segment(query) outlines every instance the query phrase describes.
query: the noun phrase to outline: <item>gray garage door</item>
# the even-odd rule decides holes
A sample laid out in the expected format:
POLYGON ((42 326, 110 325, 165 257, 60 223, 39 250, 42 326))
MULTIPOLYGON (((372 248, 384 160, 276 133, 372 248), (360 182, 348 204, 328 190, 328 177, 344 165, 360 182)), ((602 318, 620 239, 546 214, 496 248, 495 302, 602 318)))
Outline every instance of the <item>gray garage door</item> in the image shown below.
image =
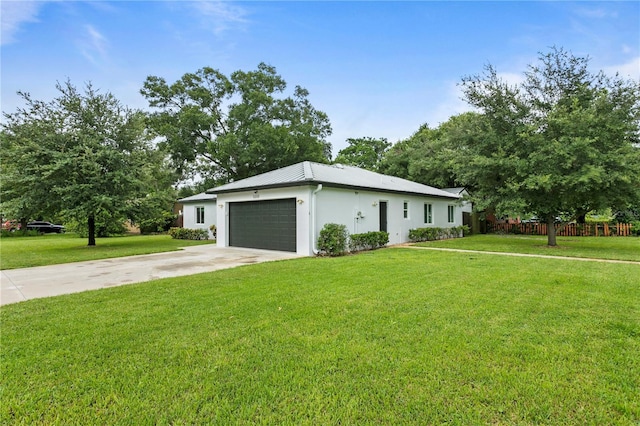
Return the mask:
POLYGON ((296 199, 286 199, 229 203, 229 245, 232 246, 284 251, 296 252, 296 199))

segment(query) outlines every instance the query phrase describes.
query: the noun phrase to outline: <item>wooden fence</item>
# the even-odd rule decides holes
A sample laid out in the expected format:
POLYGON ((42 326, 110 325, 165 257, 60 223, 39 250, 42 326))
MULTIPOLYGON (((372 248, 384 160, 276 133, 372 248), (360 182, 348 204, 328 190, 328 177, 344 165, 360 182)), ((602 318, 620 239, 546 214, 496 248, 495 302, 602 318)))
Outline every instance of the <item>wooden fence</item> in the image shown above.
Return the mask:
MULTIPOLYGON (((589 223, 585 224, 567 223, 562 228, 557 230, 556 236, 632 236, 632 225, 624 223, 608 224, 610 223, 589 223)), ((514 224, 502 223, 487 223, 487 233, 504 233, 534 235, 547 235, 547 224, 541 223, 518 223, 514 224)))

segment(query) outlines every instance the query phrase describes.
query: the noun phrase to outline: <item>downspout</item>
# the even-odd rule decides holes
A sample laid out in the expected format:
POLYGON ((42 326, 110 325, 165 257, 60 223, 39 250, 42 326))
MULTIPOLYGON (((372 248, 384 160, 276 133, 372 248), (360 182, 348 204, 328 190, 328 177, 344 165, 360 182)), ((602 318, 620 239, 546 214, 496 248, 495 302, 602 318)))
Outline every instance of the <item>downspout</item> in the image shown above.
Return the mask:
POLYGON ((315 236, 316 234, 316 194, 322 190, 324 185, 318 184, 317 188, 313 191, 311 199, 311 213, 312 217, 311 219, 312 227, 311 231, 312 243, 312 251, 316 256, 319 252, 316 246, 317 244, 317 240, 315 236))

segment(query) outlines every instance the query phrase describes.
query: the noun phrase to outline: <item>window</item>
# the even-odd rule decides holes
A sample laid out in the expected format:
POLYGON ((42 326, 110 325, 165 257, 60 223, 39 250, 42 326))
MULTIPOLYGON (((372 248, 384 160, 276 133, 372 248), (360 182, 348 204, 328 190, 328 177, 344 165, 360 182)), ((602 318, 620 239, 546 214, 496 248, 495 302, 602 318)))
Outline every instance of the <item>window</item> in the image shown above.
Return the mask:
POLYGON ((425 203, 424 206, 424 223, 427 224, 432 224, 433 222, 433 209, 432 204, 425 203))
POLYGON ((409 217, 409 205, 408 201, 404 201, 403 204, 403 217, 406 219, 410 218, 409 217))
POLYGON ((451 205, 449 205, 448 208, 448 222, 450 223, 454 223, 455 221, 455 209, 454 211, 455 206, 451 205))
POLYGON ((205 219, 204 208, 205 207, 200 206, 196 207, 196 224, 203 224, 205 223, 205 219))

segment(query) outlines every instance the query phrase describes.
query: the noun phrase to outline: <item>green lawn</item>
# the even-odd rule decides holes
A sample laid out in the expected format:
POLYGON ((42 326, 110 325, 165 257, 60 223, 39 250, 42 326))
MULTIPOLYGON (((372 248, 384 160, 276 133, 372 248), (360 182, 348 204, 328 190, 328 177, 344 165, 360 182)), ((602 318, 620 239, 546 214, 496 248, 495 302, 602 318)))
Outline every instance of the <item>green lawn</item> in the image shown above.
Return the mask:
POLYGON ((18 303, 0 309, 2 327, 0 424, 463 424, 637 425, 640 421, 640 266, 550 259, 535 259, 393 248, 338 258, 307 258, 261 264, 204 274, 18 303))
POLYGON ((79 237, 73 234, 46 234, 41 236, 31 237, 5 237, 0 240, 0 269, 9 269, 84 261, 179 250, 182 247, 201 244, 213 243, 213 241, 200 241, 178 240, 173 239, 167 235, 155 235, 145 236, 139 235, 103 238, 98 238, 95 247, 87 247, 87 239, 79 237))
POLYGON ((417 243, 418 246, 501 252, 512 252, 558 256, 594 258, 640 261, 640 238, 636 237, 557 237, 558 246, 554 247, 547 246, 547 236, 504 235, 488 234, 486 235, 475 235, 459 239, 454 239, 417 243))

